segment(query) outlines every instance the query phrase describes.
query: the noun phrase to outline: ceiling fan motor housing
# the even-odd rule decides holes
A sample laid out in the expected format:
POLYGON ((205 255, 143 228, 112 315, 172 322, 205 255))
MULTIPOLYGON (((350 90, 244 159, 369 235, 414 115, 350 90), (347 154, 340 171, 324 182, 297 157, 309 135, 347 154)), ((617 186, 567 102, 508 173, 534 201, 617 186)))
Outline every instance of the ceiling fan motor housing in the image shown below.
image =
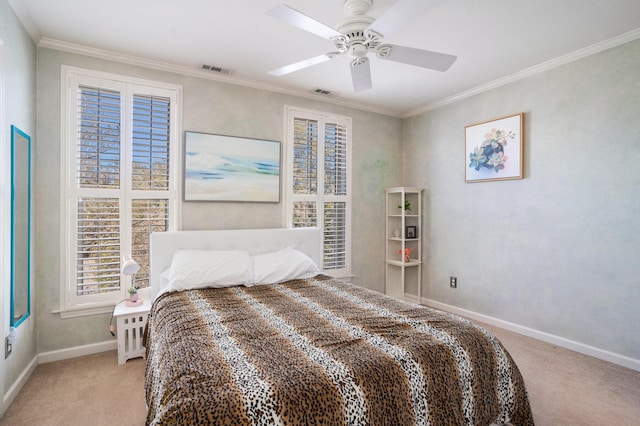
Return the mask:
POLYGON ((369 24, 361 25, 364 23, 350 23, 350 27, 351 31, 345 31, 343 26, 339 27, 343 35, 332 38, 333 41, 339 53, 346 53, 358 63, 366 59, 366 55, 369 51, 374 52, 381 58, 386 58, 390 52, 391 46, 381 44, 383 37, 382 35, 372 30, 367 30, 369 24))
POLYGON ((372 30, 368 30, 369 26, 374 22, 374 19, 366 15, 372 6, 372 0, 345 0, 344 5, 344 10, 348 17, 337 25, 337 30, 343 34, 332 38, 339 53, 347 53, 353 60, 352 65, 355 66, 367 61, 366 55, 369 51, 374 52, 380 57, 385 58, 390 50, 390 47, 385 49, 382 57, 378 52, 383 36, 372 30))

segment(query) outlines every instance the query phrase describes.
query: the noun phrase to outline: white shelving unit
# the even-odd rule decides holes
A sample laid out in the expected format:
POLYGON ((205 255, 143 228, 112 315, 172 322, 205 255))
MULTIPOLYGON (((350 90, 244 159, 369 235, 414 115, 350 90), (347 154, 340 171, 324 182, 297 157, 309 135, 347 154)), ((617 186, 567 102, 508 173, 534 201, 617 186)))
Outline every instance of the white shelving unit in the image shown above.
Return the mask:
POLYGON ((421 298, 422 256, 421 251, 422 245, 421 241, 422 235, 422 189, 410 187, 397 187, 386 189, 386 244, 385 289, 386 294, 393 297, 419 303, 421 298), (412 249, 407 262, 404 254, 406 249, 412 249), (405 210, 405 203, 409 204, 411 210, 405 210))

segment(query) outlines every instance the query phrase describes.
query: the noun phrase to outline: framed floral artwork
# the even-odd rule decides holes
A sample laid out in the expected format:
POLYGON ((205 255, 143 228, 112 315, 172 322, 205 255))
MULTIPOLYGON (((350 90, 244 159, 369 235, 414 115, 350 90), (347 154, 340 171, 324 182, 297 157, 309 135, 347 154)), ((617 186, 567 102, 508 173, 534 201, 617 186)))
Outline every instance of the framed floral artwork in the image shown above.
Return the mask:
POLYGON ((523 150, 524 112, 513 115, 467 126, 465 128, 465 182, 482 182, 496 180, 521 179, 524 177, 523 168, 523 150))

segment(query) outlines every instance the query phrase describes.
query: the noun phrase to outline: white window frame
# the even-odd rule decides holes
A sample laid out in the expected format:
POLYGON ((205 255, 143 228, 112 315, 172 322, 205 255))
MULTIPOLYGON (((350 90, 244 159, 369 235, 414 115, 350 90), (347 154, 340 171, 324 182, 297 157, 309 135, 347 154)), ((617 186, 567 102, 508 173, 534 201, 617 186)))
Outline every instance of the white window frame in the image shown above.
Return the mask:
MULTIPOLYGON (((77 237, 76 224, 78 191, 73 187, 76 181, 77 123, 77 95, 79 84, 120 91, 121 96, 121 142, 124 148, 121 152, 121 181, 127 195, 117 197, 128 200, 144 198, 164 198, 169 200, 169 230, 179 230, 181 211, 181 200, 179 180, 181 173, 182 144, 180 137, 181 133, 182 87, 178 85, 141 79, 63 65, 61 75, 61 182, 62 188, 61 211, 61 257, 60 316, 65 318, 109 312, 115 304, 127 297, 127 285, 121 285, 120 290, 107 293, 77 296, 74 242, 77 237), (131 190, 130 168, 131 160, 131 151, 126 148, 132 145, 132 100, 134 95, 147 95, 168 97, 170 101, 170 131, 169 184, 168 191, 153 191, 131 190)), ((131 213, 121 208, 120 218, 121 254, 131 253, 131 213)), ((127 277, 121 275, 121 282, 125 283, 127 277)), ((115 194, 121 194, 120 190, 113 190, 115 194)))
POLYGON ((318 227, 324 231, 324 202, 346 202, 346 228, 345 233, 346 245, 345 268, 324 270, 323 265, 318 265, 324 274, 338 278, 352 278, 352 237, 351 233, 352 213, 352 123, 351 117, 287 105, 285 109, 284 118, 286 160, 284 170, 286 177, 284 181, 285 188, 283 189, 284 199, 283 203, 285 222, 284 227, 293 227, 293 201, 316 201, 318 227), (295 118, 309 119, 318 121, 319 127, 318 141, 317 178, 317 195, 301 195, 293 193, 293 172, 294 122, 295 118), (347 194, 343 196, 329 195, 324 194, 324 131, 326 122, 344 125, 347 130, 346 142, 347 148, 347 194))

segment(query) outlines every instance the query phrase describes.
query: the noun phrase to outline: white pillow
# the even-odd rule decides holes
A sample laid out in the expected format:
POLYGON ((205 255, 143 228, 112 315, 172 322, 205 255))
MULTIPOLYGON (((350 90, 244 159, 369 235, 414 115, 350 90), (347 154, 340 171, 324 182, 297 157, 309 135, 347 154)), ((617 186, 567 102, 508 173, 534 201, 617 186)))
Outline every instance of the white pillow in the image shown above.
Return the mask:
POLYGON ((315 276, 320 272, 318 267, 313 260, 300 251, 290 247, 278 251, 256 255, 253 256, 253 279, 254 285, 260 285, 278 283, 293 279, 308 278, 315 276))
POLYGON ((169 283, 170 277, 171 268, 169 267, 163 271, 159 277, 160 286, 160 290, 166 287, 169 283))
POLYGON ((175 291, 211 287, 217 288, 238 285, 250 285, 252 278, 252 262, 248 252, 237 250, 181 250, 174 254, 170 270, 168 291, 175 291))

